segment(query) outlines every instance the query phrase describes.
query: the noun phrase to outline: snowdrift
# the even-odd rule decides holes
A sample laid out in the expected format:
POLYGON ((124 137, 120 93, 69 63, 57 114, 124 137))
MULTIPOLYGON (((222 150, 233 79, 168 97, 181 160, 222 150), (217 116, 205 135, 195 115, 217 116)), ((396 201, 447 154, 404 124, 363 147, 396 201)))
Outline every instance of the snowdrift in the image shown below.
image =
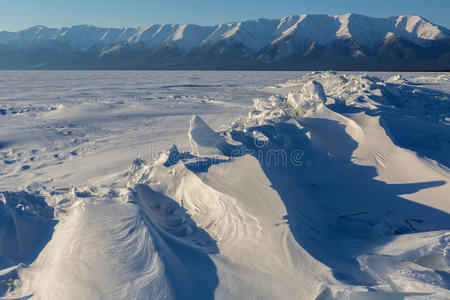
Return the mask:
POLYGON ((278 96, 255 100, 249 114, 215 131, 198 116, 192 116, 188 133, 190 149, 182 150, 175 146, 160 153, 151 161, 136 158, 120 182, 61 190, 42 189, 37 195, 5 192, 0 205, 0 253, 2 265, 0 276, 0 292, 4 298, 63 299, 418 299, 448 299, 450 295, 448 245, 450 236, 449 133, 449 95, 438 94, 396 75, 385 81, 366 75, 319 72, 268 88, 278 96), (21 232, 22 225, 34 229, 21 232), (54 227, 53 237, 45 239, 54 227))

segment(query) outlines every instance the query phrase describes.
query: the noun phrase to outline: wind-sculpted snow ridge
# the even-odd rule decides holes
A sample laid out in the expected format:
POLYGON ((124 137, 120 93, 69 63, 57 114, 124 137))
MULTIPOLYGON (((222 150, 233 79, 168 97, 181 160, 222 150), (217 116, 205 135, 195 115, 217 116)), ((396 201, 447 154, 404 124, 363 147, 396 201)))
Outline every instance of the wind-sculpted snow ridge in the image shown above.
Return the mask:
POLYGON ((5 281, 5 286, 9 286, 8 297, 18 298, 55 299, 183 299, 187 293, 193 299, 211 299, 217 282, 216 268, 206 253, 218 253, 216 242, 202 229, 198 227, 182 207, 168 197, 153 190, 148 185, 138 184, 129 189, 113 190, 106 188, 87 188, 53 192, 48 201, 55 202, 59 212, 59 222, 51 239, 30 267, 21 267, 14 276, 10 275, 5 281))
MULTIPOLYGON (((187 211, 198 226, 205 229, 214 240, 221 243, 221 245, 248 238, 257 238, 260 230, 257 219, 242 210, 235 199, 210 187, 206 184, 191 171, 197 167, 201 167, 209 162, 186 153, 179 153, 176 147, 165 153, 161 153, 160 157, 149 165, 143 165, 141 161, 135 161, 130 174, 130 186, 136 185, 139 187, 145 184, 152 186, 153 185, 166 195, 169 195, 180 206, 187 211)), ((204 240, 198 238, 198 242, 192 242, 200 247, 204 242, 204 240)))
POLYGON ((135 159, 127 172, 113 177, 114 181, 93 186, 66 188, 52 188, 36 185, 30 187, 28 192, 4 192, 0 202, 1 242, 0 295, 7 299, 344 299, 448 299, 450 295, 448 247, 450 231, 449 177, 449 98, 447 94, 423 87, 414 81, 395 75, 385 80, 366 75, 317 72, 268 88, 277 95, 255 100, 249 113, 215 131, 199 116, 192 116, 188 133, 190 149, 184 150, 175 146, 159 153, 151 160, 135 159), (27 231, 35 240, 21 235, 24 224, 46 229, 48 236, 36 231, 27 231), (26 248, 25 241, 34 241, 26 248), (24 250, 17 256, 17 247, 24 250))
POLYGON ((400 110, 415 108, 409 119, 424 118, 445 128, 441 114, 430 120, 428 116, 446 107, 446 103, 422 103, 424 94, 404 105, 399 99, 414 87, 397 76, 385 81, 374 77, 327 72, 310 74, 277 88, 286 95, 255 100, 251 113, 216 133, 199 117, 192 117, 189 137, 193 153, 182 153, 175 147, 163 153, 149 166, 138 165, 130 182, 147 182, 185 207, 199 226, 206 229, 217 242, 222 259, 235 261, 233 266, 215 258, 220 281, 215 294, 219 299, 224 295, 238 295, 229 290, 229 286, 238 286, 256 298, 287 299, 299 297, 307 299, 396 299, 411 298, 444 299, 448 297, 448 268, 447 249, 449 229, 449 208, 445 195, 449 192, 447 171, 444 166, 419 158, 415 152, 395 145, 386 133, 390 128, 383 122, 390 116, 381 108, 394 106, 400 110), (306 284, 296 288, 295 284, 300 278, 306 284), (419 104, 428 110, 423 116, 419 104), (261 287, 261 279, 268 290, 261 287), (404 170, 415 170, 406 175, 404 170))
MULTIPOLYGON (((339 74, 331 72, 321 72, 307 75, 276 87, 277 92, 290 93, 287 102, 284 97, 257 101, 249 117, 238 120, 232 127, 241 142, 249 139, 238 131, 253 132, 259 131, 267 137, 267 144, 281 144, 286 150, 294 144, 303 151, 302 161, 309 162, 310 168, 300 168, 293 161, 285 163, 282 172, 275 172, 265 155, 259 164, 266 165, 266 174, 275 173, 272 184, 282 197, 288 211, 287 220, 292 216, 291 230, 299 243, 313 256, 331 268, 336 279, 352 284, 370 286, 369 292, 354 291, 349 294, 356 298, 396 299, 405 297, 435 299, 447 299, 449 262, 447 255, 450 216, 445 194, 449 192, 448 156, 438 150, 437 143, 431 153, 418 141, 405 145, 401 142, 414 132, 426 143, 429 138, 441 144, 443 149, 450 149, 447 139, 437 140, 424 133, 423 125, 432 126, 433 133, 449 137, 448 120, 450 104, 448 95, 420 89, 395 75, 386 81, 364 75, 339 74), (316 92, 305 99, 305 89, 309 89, 313 84, 316 92), (438 165, 431 161, 418 159, 417 155, 437 159, 438 165), (296 180, 291 186, 288 178, 281 179, 283 172, 296 180), (408 127, 401 126, 402 118, 408 118, 408 127), (321 96, 324 91, 328 97, 325 101, 321 96), (412 194, 407 198, 399 197, 403 194, 412 194), (359 267, 365 273, 358 275, 359 267), (403 246, 406 240, 412 241, 403 246), (424 191, 432 187, 428 193, 424 191)), ((338 295, 325 288, 322 297, 338 295)))

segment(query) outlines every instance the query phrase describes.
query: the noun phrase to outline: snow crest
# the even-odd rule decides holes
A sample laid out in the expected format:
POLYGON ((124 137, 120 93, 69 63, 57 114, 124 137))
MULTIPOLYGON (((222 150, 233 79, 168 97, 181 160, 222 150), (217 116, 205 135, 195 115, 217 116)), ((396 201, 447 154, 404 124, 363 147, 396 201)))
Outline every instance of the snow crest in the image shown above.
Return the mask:
POLYGON ((266 89, 273 96, 255 99, 249 113, 215 131, 199 116, 191 117, 188 133, 189 149, 174 145, 147 161, 141 158, 135 159, 129 169, 78 187, 48 187, 38 184, 29 185, 26 191, 0 193, 0 295, 8 299, 33 297, 40 299, 173 299, 211 299, 251 298, 266 299, 448 299, 449 188, 448 151, 450 145, 444 137, 448 137, 448 97, 395 74, 386 80, 364 74, 347 74, 331 72, 315 72, 266 89))

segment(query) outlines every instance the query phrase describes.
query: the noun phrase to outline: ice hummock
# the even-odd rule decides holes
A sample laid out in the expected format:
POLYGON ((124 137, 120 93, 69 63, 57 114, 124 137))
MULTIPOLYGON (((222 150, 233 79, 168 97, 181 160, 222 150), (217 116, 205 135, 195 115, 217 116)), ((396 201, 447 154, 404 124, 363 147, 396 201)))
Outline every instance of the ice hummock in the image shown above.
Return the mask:
POLYGON ((316 109, 320 105, 326 102, 327 100, 323 86, 318 82, 313 80, 304 84, 299 92, 289 92, 287 100, 287 104, 292 107, 292 108, 298 116, 302 117, 310 111, 316 109))
POLYGON ((0 153, 3 157, 2 184, 40 180, 41 184, 27 184, 28 193, 4 192, 0 204, 0 232, 2 262, 8 260, 0 271, 0 297, 10 299, 33 296, 37 299, 144 299, 149 296, 162 299, 183 299, 188 294, 197 299, 237 299, 249 297, 264 299, 448 299, 449 188, 448 151, 448 93, 437 88, 446 86, 448 75, 432 79, 441 82, 423 88, 407 74, 404 78, 414 83, 393 82, 367 75, 326 72, 315 72, 278 86, 270 97, 260 94, 248 113, 216 131, 198 116, 192 118, 188 136, 193 149, 185 149, 171 129, 182 131, 185 140, 186 115, 197 113, 209 120, 237 107, 247 106, 251 99, 234 106, 212 106, 176 99, 160 101, 173 106, 151 114, 141 109, 158 106, 158 102, 135 107, 136 118, 127 99, 122 104, 105 102, 101 113, 79 119, 73 114, 68 128, 60 128, 67 122, 47 118, 40 128, 51 128, 58 145, 23 149, 31 144, 20 144, 11 132, 22 122, 28 126, 30 119, 20 114, 2 119, 2 135, 0 153), (159 138, 149 128, 177 145, 147 161, 140 154, 127 171, 120 168, 120 156, 137 157, 138 153, 128 150, 135 143, 159 138), (52 235, 34 234, 39 226, 28 226, 31 218, 46 226, 58 219, 52 235), (17 244, 34 255, 28 261, 17 253, 17 244), (13 160, 31 165, 28 170, 14 165, 13 160), (234 145, 239 145, 239 156, 230 159, 234 145), (62 153, 75 151, 81 155, 65 158, 62 153), (101 126, 98 116, 108 120, 108 126, 101 126), (73 179, 77 173, 81 177, 86 187, 73 179), (109 164, 115 168, 113 173, 102 167, 109 164), (114 136, 114 144, 105 142, 109 135, 114 136), (24 236, 23 228, 37 240, 24 236), (142 128, 142 135, 130 134, 142 128), (134 127, 127 124, 137 119, 134 127), (219 154, 222 159, 210 159, 219 154), (93 155, 100 148, 100 155, 93 155))
POLYGON ((231 147, 221 135, 210 128, 199 116, 196 115, 191 117, 189 130, 188 134, 189 140, 193 154, 199 156, 213 156, 222 155, 230 152, 231 147))

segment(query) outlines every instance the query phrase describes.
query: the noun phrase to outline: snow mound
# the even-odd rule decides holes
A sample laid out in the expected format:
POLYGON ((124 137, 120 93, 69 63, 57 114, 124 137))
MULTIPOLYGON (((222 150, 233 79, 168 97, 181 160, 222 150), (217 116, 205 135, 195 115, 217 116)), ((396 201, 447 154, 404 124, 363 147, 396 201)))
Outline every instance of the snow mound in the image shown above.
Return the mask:
POLYGON ((409 84, 409 83, 401 74, 397 74, 390 77, 386 80, 387 83, 404 84, 409 84))
MULTIPOLYGON (((134 162, 129 175, 129 187, 135 186, 139 189, 146 189, 148 194, 157 192, 150 192, 143 186, 152 186, 162 194, 169 196, 179 208, 188 212, 199 228, 204 228, 213 239, 223 245, 235 241, 241 240, 246 237, 255 236, 259 234, 259 226, 257 220, 242 209, 236 199, 214 189, 204 183, 191 170, 206 162, 201 158, 195 158, 187 154, 179 153, 180 162, 172 165, 166 165, 166 154, 162 153, 160 157, 156 158, 152 163, 148 164, 142 161, 134 162)), ((188 227, 182 230, 189 232, 189 244, 209 252, 214 252, 218 249, 207 250, 211 242, 188 227)), ((171 210, 163 206, 158 204, 158 209, 171 210)), ((185 221, 178 221, 179 225, 185 221)))
POLYGON ((255 99, 252 108, 247 117, 243 117, 239 119, 234 122, 234 126, 238 125, 244 128, 265 124, 268 122, 280 122, 287 119, 289 114, 287 107, 283 104, 286 99, 285 97, 280 97, 272 96, 267 99, 255 99))
MULTIPOLYGON (((191 149, 173 146, 155 156, 153 160, 136 159, 129 169, 90 181, 90 186, 65 187, 48 189, 38 183, 27 185, 28 192, 3 192, 0 197, 0 296, 8 298, 67 299, 247 299, 448 299, 449 273, 449 171, 444 166, 448 161, 447 124, 440 121, 448 116, 448 95, 406 83, 398 76, 386 80, 362 74, 341 74, 333 72, 315 72, 272 88, 279 95, 255 99, 249 113, 215 131, 198 116, 191 117, 188 135, 191 149)), ((19 152, 11 150, 8 157, 19 152)))
POLYGON ((9 291, 10 296, 18 298, 34 295, 40 299, 101 299, 105 298, 134 299, 147 299, 150 294, 152 299, 180 299, 186 293, 197 299, 209 298, 217 282, 216 268, 206 253, 218 253, 216 242, 202 229, 198 227, 182 207, 171 199, 143 184, 137 184, 129 189, 88 188, 68 190, 60 195, 65 200, 64 211, 59 217, 60 221, 52 238, 29 267, 18 270, 14 279, 15 289, 9 291))
MULTIPOLYGON (((417 158, 416 154, 398 146, 390 139, 408 134, 409 129, 398 130, 399 115, 406 113, 409 126, 417 119, 422 118, 421 112, 427 110, 428 120, 434 124, 433 114, 447 111, 445 98, 434 102, 435 93, 422 92, 409 85, 400 75, 384 81, 379 78, 355 74, 340 74, 332 72, 315 72, 277 86, 275 90, 288 95, 287 100, 282 96, 256 100, 249 115, 238 119, 230 128, 233 137, 242 142, 255 153, 269 178, 274 167, 272 185, 283 196, 288 211, 287 219, 295 224, 290 228, 302 247, 311 247, 309 253, 333 268, 336 278, 358 282, 355 287, 342 289, 329 286, 322 291, 317 299, 401 299, 407 297, 424 297, 428 299, 448 299, 448 208, 442 195, 431 190, 448 191, 446 169, 433 166, 417 158), (302 164, 288 160, 272 167, 269 154, 281 148, 291 158, 296 149, 301 149, 302 164), (392 194, 392 189, 395 185, 389 180, 405 180, 404 169, 414 166, 408 178, 412 190, 392 194), (350 265, 341 266, 330 255, 325 244, 333 248, 335 255, 346 253, 340 259, 356 258, 355 269, 351 270, 350 265), (322 210, 319 200, 333 212, 340 212, 337 223, 331 216, 328 220, 325 211, 317 215, 305 212, 312 207, 322 210), (431 192, 440 210, 435 210, 418 195, 431 192), (360 174, 367 174, 370 178, 364 179, 364 193, 359 193, 358 183, 349 184, 347 180, 358 181, 360 174), (295 185, 287 187, 292 176, 302 184, 314 186, 310 189, 301 187, 297 193, 295 185), (307 214, 306 219, 293 221, 288 208, 292 205, 301 211, 293 209, 293 215, 307 214), (439 181, 435 188, 424 188, 432 177, 439 181), (317 93, 305 98, 304 86, 317 93), (353 192, 339 191, 341 186, 352 186, 353 192), (329 98, 342 101, 346 106, 335 105, 329 98), (424 185, 415 190, 414 183, 423 181, 424 185), (316 246, 309 245, 308 239, 318 241, 316 246), (406 199, 402 196, 405 192, 413 195, 406 199), (347 270, 342 275, 338 270, 342 267, 347 270), (387 184, 380 184, 380 180, 386 180, 387 184), (320 84, 323 94, 316 87, 320 84), (306 203, 308 197, 312 197, 310 203, 306 203), (313 87, 312 80, 319 83, 313 87), (384 245, 376 249, 375 244, 384 245), (393 124, 391 118, 396 118, 393 124)), ((439 125, 433 125, 435 133, 445 129, 439 125)), ((422 131, 425 123, 417 121, 422 131)))
POLYGON ((188 135, 193 154, 199 156, 208 156, 221 155, 229 152, 231 148, 229 144, 225 140, 225 139, 213 130, 198 116, 194 116, 191 118, 190 125, 188 135))
POLYGON ((310 81, 304 84, 300 92, 296 93, 288 93, 287 104, 292 107, 296 114, 301 117, 310 111, 316 109, 320 105, 326 102, 327 100, 323 87, 319 82, 315 81, 310 81))
POLYGON ((356 74, 338 73, 330 71, 325 72, 313 72, 305 75, 298 79, 293 79, 272 88, 274 90, 283 93, 289 92, 302 87, 306 81, 315 81, 321 84, 326 95, 330 99, 334 100, 336 104, 347 105, 354 105, 360 103, 364 103, 371 102, 371 97, 376 96, 383 96, 383 89, 386 84, 376 77, 372 77, 364 74, 360 75, 356 74))

